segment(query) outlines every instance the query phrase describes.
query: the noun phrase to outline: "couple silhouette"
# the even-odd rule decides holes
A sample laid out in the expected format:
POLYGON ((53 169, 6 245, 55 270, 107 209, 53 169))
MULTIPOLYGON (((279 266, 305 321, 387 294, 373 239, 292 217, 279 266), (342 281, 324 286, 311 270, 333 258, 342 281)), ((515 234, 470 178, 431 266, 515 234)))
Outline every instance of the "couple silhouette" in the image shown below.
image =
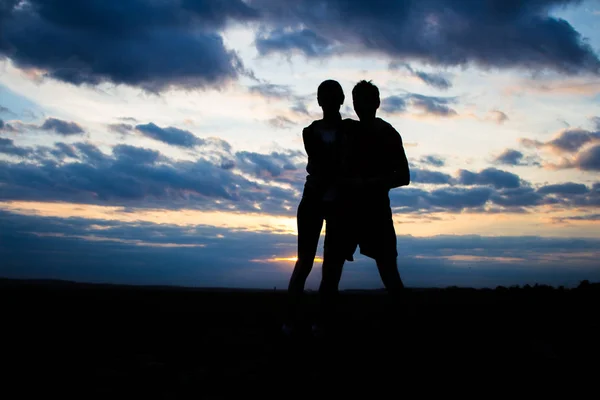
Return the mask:
POLYGON ((360 121, 341 118, 340 109, 346 99, 341 85, 336 80, 327 80, 318 85, 317 100, 323 112, 323 118, 315 121, 303 130, 303 141, 308 158, 307 175, 302 197, 297 212, 298 245, 297 260, 288 287, 288 308, 283 330, 287 335, 303 331, 304 299, 305 283, 312 269, 323 224, 326 223, 322 277, 319 289, 319 312, 312 326, 313 334, 323 333, 332 327, 338 294, 338 288, 345 261, 352 261, 356 249, 360 247, 360 253, 375 260, 382 282, 395 304, 401 304, 404 291, 404 286, 397 268, 396 238, 388 190, 410 184, 409 168, 400 134, 387 122, 376 116, 380 103, 379 89, 369 81, 359 81, 352 90, 353 107, 360 121))

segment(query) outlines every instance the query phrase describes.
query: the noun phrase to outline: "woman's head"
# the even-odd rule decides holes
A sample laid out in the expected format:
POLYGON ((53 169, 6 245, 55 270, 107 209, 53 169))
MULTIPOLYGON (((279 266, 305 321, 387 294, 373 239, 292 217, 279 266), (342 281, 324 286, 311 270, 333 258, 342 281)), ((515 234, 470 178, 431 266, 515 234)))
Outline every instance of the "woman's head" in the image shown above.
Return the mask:
POLYGON ((325 80, 320 84, 318 88, 317 95, 318 104, 322 107, 324 112, 331 111, 339 111, 345 99, 342 87, 337 81, 333 80, 325 80))

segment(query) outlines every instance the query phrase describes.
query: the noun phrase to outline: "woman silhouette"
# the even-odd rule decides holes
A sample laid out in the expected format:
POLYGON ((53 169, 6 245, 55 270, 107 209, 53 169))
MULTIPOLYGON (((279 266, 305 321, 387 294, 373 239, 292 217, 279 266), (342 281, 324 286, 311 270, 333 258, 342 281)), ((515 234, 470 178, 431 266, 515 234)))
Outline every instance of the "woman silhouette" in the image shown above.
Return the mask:
POLYGON ((342 120, 340 109, 345 99, 341 85, 336 80, 326 80, 319 85, 317 93, 317 101, 323 112, 323 118, 315 121, 303 130, 303 140, 305 149, 308 156, 307 175, 302 197, 297 212, 298 246, 296 263, 288 287, 288 311, 287 320, 283 327, 283 331, 287 334, 291 334, 298 329, 305 284, 313 266, 321 231, 329 209, 336 197, 336 181, 341 163, 341 149, 346 125, 352 123, 350 119, 342 120))

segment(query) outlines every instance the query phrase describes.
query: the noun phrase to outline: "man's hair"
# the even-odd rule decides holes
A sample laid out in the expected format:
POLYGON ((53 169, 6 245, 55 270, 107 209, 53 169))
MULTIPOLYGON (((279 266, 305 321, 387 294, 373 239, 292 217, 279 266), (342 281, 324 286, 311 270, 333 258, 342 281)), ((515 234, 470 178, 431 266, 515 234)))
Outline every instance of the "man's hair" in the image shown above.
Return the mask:
POLYGON ((334 100, 340 104, 343 104, 345 96, 343 90, 341 86, 337 81, 329 79, 322 82, 319 86, 317 92, 317 97, 323 99, 327 98, 328 99, 334 100))
POLYGON ((357 83, 354 87, 352 91, 353 98, 360 98, 366 101, 371 102, 379 102, 380 98, 379 89, 370 81, 362 80, 357 83))

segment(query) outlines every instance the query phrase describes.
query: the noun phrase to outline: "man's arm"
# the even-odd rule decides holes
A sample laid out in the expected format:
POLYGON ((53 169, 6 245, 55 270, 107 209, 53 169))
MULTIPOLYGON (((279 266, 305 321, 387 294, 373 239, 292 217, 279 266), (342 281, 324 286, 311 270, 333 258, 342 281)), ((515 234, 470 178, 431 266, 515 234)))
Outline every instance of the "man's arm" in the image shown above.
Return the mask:
POLYGON ((410 174, 408 162, 403 146, 402 140, 400 134, 389 124, 390 131, 386 132, 385 145, 384 143, 382 157, 386 157, 386 170, 382 171, 379 176, 373 177, 355 182, 355 185, 363 187, 384 187, 387 189, 391 189, 403 186, 409 185, 410 181, 410 174))
POLYGON ((410 185, 410 173, 408 161, 405 152, 401 136, 394 128, 390 126, 393 131, 390 135, 390 152, 389 154, 391 167, 393 172, 389 176, 388 186, 390 189, 402 186, 410 185))

